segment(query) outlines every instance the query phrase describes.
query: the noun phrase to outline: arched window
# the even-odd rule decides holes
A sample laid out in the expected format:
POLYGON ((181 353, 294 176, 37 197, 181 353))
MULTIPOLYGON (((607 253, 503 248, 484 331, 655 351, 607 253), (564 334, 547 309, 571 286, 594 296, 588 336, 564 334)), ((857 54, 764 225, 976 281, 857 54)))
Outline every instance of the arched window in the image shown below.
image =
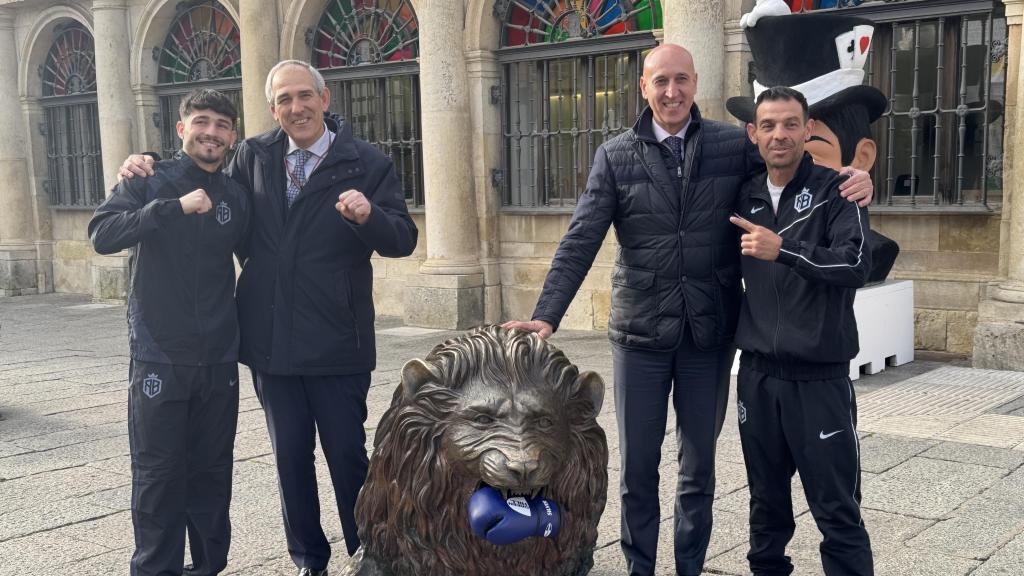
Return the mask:
POLYGON ((890 98, 886 112, 873 124, 873 137, 879 147, 873 175, 876 188, 874 208, 908 209, 973 210, 985 212, 1002 201, 1003 132, 1007 65, 1007 25, 1002 2, 991 0, 895 0, 885 3, 866 3, 862 0, 789 0, 792 12, 837 10, 876 21, 865 82, 876 87, 890 98))
POLYGON ((53 42, 40 72, 42 79, 42 100, 47 156, 47 178, 44 185, 48 193, 51 205, 57 207, 92 207, 98 205, 104 198, 101 152, 96 94, 95 53, 92 35, 80 23, 72 22, 55 27, 53 42))
POLYGON ((391 157, 402 182, 407 202, 412 206, 423 206, 422 146, 418 70, 418 22, 410 0, 329 0, 317 26, 307 32, 307 42, 311 48, 311 61, 324 75, 332 94, 331 109, 344 117, 351 125, 355 136, 369 142, 391 157))
POLYGON ((181 150, 181 141, 176 132, 176 124, 179 118, 178 107, 183 96, 198 86, 216 89, 231 97, 238 109, 239 116, 237 126, 239 140, 244 137, 242 114, 240 44, 238 25, 217 1, 209 0, 179 3, 177 13, 162 46, 154 48, 153 56, 159 67, 157 91, 160 99, 161 152, 167 159, 181 150))
POLYGON ((659 0, 497 0, 494 11, 502 21, 500 60, 502 64, 503 138, 503 168, 501 177, 504 205, 518 207, 553 207, 572 206, 585 185, 596 148, 607 139, 629 128, 643 104, 638 87, 644 53, 656 44, 651 31, 662 27, 662 10, 659 0))

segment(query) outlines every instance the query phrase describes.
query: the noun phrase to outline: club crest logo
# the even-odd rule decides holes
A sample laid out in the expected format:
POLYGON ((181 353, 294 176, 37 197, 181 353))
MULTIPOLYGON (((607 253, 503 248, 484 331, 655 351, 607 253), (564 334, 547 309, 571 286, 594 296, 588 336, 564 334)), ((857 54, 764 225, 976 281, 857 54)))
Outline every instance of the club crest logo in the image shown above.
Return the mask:
POLYGON ((737 401, 737 411, 739 424, 744 424, 747 419, 747 411, 742 401, 737 401))
POLYGON ((146 396, 152 399, 160 393, 162 389, 162 381, 157 374, 151 372, 143 381, 143 391, 146 396))
POLYGON ((532 516, 529 504, 524 497, 511 497, 506 500, 507 505, 513 510, 522 515, 528 517, 532 516))
POLYGON ((219 224, 224 225, 231 221, 231 208, 226 202, 222 201, 216 206, 216 219, 219 224))
POLYGON ((802 212, 809 208, 811 205, 813 197, 808 188, 803 188, 803 190, 795 197, 794 208, 797 212, 802 212))

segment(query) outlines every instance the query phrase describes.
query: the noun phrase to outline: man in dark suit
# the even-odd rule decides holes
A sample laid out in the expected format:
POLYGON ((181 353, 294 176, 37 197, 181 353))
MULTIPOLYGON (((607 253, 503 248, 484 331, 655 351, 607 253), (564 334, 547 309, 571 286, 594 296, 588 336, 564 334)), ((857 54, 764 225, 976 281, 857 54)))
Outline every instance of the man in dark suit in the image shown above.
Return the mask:
MULTIPOLYGON (((389 158, 372 146, 353 137, 348 123, 326 114, 331 96, 320 73, 307 63, 293 60, 279 63, 268 74, 266 93, 272 114, 281 127, 245 140, 238 148, 228 173, 251 191, 253 211, 252 232, 240 255, 243 263, 237 294, 241 338, 240 359, 253 370, 257 394, 265 411, 277 467, 288 550, 301 576, 326 575, 331 549, 320 523, 320 508, 313 457, 317 431, 330 470, 348 553, 353 554, 359 546, 353 508, 367 471, 364 425, 370 373, 376 366, 371 254, 398 258, 414 252, 418 231, 408 213, 400 181, 389 158)), ((132 156, 121 171, 146 174, 146 162, 132 156)))

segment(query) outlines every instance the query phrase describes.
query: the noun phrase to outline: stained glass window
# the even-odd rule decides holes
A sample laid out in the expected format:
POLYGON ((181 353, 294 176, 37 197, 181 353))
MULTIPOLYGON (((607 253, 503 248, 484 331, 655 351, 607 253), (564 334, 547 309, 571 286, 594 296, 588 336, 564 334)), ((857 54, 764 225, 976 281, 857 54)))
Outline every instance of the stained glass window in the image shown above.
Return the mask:
POLYGON ((502 189, 503 204, 512 208, 571 208, 584 188, 597 146, 630 127, 645 103, 640 96, 638 84, 646 51, 657 44, 652 31, 662 27, 662 8, 659 0, 496 0, 494 14, 504 15, 502 30, 503 48, 497 56, 502 65, 501 89, 503 109, 502 121, 503 165, 497 181, 502 189))
POLYGON ((420 124, 418 64, 418 21, 410 0, 330 0, 309 40, 312 49, 311 62, 324 73, 332 96, 331 111, 340 114, 350 125, 355 136, 375 146, 391 158, 400 177, 407 203, 415 207, 423 206, 422 138, 420 124))
POLYGON ((95 55, 92 35, 81 24, 75 23, 63 28, 57 35, 50 49, 43 70, 43 96, 63 96, 96 91, 95 55))
POLYGON ((509 47, 543 44, 652 30, 662 28, 662 8, 659 0, 499 0, 496 6, 496 13, 504 15, 502 35, 503 47, 509 47))
POLYGON ((42 80, 43 134, 46 140, 46 152, 47 176, 43 186, 48 193, 51 206, 63 208, 84 207, 89 208, 98 205, 104 197, 103 177, 96 92, 95 55, 93 37, 78 21, 56 26, 53 40, 45 62, 40 71, 42 80))
POLYGON ((413 8, 408 0, 331 0, 325 9, 313 37, 313 64, 320 70, 365 64, 411 60, 418 57, 418 24, 413 8))
POLYGON ((164 84, 176 84, 208 80, 240 77, 241 72, 239 30, 235 22, 216 2, 206 1, 197 3, 186 4, 174 21, 158 56, 159 68, 159 83, 164 84))

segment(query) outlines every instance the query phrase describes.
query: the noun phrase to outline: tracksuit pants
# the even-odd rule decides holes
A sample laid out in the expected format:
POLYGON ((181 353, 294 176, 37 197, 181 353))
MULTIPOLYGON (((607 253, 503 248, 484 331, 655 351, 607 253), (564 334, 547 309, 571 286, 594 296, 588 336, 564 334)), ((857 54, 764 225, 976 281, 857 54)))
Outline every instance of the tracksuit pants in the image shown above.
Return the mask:
POLYGON ((717 439, 723 423, 729 388, 730 372, 734 351, 731 347, 708 351, 698 350, 687 325, 680 346, 675 350, 662 352, 624 349, 613 345, 614 390, 621 459, 620 492, 622 501, 621 541, 629 576, 654 576, 660 521, 659 488, 659 468, 670 399, 675 411, 678 473, 675 497, 674 532, 674 553, 677 574, 685 576, 700 574, 710 539, 715 482, 715 456, 717 439))
POLYGON ((130 370, 128 418, 132 476, 131 508, 134 531, 135 549, 130 562, 131 576, 174 576, 183 574, 185 540, 187 531, 193 566, 189 576, 204 576, 217 574, 226 567, 231 533, 229 514, 232 480, 233 451, 239 402, 237 363, 206 366, 180 366, 132 360, 130 370))
POLYGON ((813 380, 791 380, 771 375, 752 366, 744 353, 738 378, 738 415, 740 435, 750 490, 750 550, 747 556, 754 576, 789 575, 794 568, 785 550, 795 530, 791 496, 791 478, 798 471, 811 513, 823 537, 819 550, 826 576, 870 576, 874 574, 871 546, 860 512, 861 495, 859 442, 856 430, 856 402, 852 384, 847 376, 813 380))
POLYGON ((366 477, 368 466, 364 425, 367 415, 366 400, 370 382, 370 373, 323 376, 283 376, 254 371, 254 380, 258 397, 264 411, 275 457, 284 524, 289 553, 296 566, 320 570, 327 568, 331 553, 331 548, 320 523, 320 505, 314 460, 317 432, 330 473, 348 554, 353 555, 360 545, 353 513, 356 499, 366 477))

